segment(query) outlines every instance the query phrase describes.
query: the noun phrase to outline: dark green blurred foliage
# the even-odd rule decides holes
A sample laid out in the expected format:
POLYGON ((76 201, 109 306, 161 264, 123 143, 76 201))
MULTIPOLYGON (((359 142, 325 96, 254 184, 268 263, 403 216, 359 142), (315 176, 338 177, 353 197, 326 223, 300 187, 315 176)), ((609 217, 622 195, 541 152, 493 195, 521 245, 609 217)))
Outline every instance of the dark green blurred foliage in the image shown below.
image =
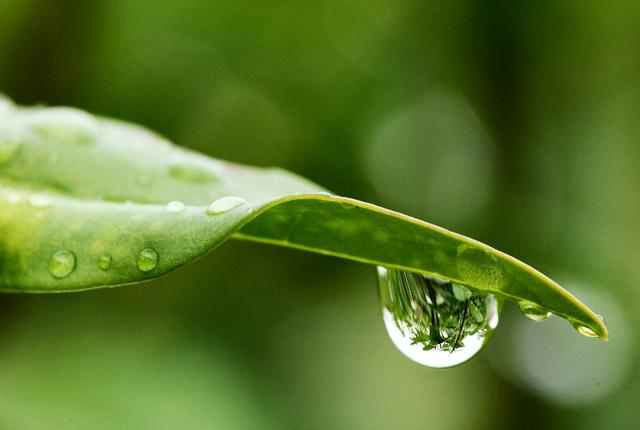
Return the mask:
POLYGON ((0 427, 13 429, 218 428, 633 428, 640 418, 639 316, 640 252, 640 121, 640 9, 635 2, 552 2, 367 0, 291 1, 1 0, 0 13, 0 90, 21 103, 65 104, 144 124, 181 144, 224 159, 258 165, 278 165, 300 173, 339 193, 398 209, 468 234, 529 262, 558 279, 606 316, 612 339, 607 344, 577 336, 566 324, 527 322, 509 305, 491 344, 472 364, 445 371, 423 368, 406 360, 387 339, 377 302, 373 268, 297 252, 246 243, 228 243, 210 255, 168 277, 139 286, 61 296, 0 295, 0 427))

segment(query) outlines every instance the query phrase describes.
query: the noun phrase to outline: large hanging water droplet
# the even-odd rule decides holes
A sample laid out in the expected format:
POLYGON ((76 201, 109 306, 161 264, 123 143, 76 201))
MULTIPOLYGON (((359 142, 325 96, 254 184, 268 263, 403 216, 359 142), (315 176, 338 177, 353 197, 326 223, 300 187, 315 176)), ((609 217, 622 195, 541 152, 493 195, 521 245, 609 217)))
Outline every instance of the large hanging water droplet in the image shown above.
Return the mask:
POLYGON ((547 319, 551 316, 551 312, 533 303, 526 301, 520 301, 518 305, 522 314, 527 318, 534 321, 542 321, 547 319))
POLYGON ((210 215, 218 215, 229 211, 238 207, 247 204, 246 200, 239 197, 233 196, 227 196, 216 200, 207 208, 206 213, 210 215))
POLYGON ((49 262, 48 268, 51 275, 55 278, 61 279, 66 277, 70 275, 75 270, 76 264, 76 259, 75 254, 71 251, 64 249, 55 252, 52 256, 49 262))
POLYGON ((378 267, 379 287, 384 321, 388 332, 396 347, 409 358, 426 366, 440 368, 455 366, 468 360, 478 353, 487 342, 497 325, 501 303, 494 295, 478 293, 460 285, 414 273, 378 267))
POLYGON ((157 265, 159 260, 159 255, 154 249, 150 248, 146 248, 140 252, 137 261, 137 266, 140 271, 145 272, 149 272, 154 269, 157 265))

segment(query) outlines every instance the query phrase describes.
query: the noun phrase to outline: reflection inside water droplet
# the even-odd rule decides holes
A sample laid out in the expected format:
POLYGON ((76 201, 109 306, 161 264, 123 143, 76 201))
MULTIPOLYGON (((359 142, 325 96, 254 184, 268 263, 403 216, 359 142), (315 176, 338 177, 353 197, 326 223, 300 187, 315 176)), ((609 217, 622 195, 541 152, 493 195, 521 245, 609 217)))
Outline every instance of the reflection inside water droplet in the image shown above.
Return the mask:
POLYGON ((551 316, 551 312, 533 303, 525 301, 520 301, 518 305, 522 314, 527 318, 533 321, 542 321, 547 319, 551 316))
POLYGON ((379 287, 384 321, 388 332, 396 347, 409 358, 426 366, 440 368, 455 366, 468 360, 478 353, 487 342, 497 325, 501 303, 494 295, 475 292, 463 286, 415 273, 378 267, 379 287))
POLYGON ((139 255, 137 261, 137 266, 140 271, 144 272, 148 272, 152 270, 157 266, 159 259, 159 255, 154 249, 150 248, 145 248, 147 249, 142 250, 139 255))
POLYGON ((59 279, 64 278, 68 276, 75 270, 76 264, 76 258, 74 253, 68 250, 64 249, 55 252, 52 256, 49 262, 49 271, 52 276, 59 279))

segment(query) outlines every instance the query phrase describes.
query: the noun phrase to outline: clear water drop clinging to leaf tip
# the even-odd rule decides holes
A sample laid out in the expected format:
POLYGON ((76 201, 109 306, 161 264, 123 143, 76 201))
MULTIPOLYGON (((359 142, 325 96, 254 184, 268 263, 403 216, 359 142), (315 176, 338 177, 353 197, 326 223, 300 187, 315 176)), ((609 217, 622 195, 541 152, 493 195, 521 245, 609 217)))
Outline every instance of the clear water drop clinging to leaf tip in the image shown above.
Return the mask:
POLYGON ((378 267, 379 289, 384 321, 389 335, 396 347, 410 359, 429 367, 442 368, 458 365, 470 359, 482 349, 497 326, 501 307, 500 299, 491 294, 483 294, 472 291, 464 286, 415 273, 378 267))

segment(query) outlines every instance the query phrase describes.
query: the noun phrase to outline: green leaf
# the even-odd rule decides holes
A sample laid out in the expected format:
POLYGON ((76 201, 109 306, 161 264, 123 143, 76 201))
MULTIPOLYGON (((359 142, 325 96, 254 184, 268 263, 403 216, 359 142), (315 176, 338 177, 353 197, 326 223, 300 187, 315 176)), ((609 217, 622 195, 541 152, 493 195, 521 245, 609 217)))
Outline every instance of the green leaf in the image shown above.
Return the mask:
POLYGON ((362 262, 426 274, 517 301, 526 300, 592 330, 602 338, 608 337, 605 325, 591 310, 546 276, 519 261, 484 244, 420 220, 364 202, 329 194, 315 183, 280 169, 247 167, 216 160, 180 148, 141 127, 114 120, 100 118, 72 108, 22 108, 0 98, 0 289, 7 291, 59 292, 135 283, 163 275, 194 260, 231 237, 295 248, 362 262))
POLYGON ((473 292, 467 288, 461 285, 455 284, 456 283, 452 284, 452 291, 454 296, 457 301, 463 302, 467 300, 472 296, 473 292))

